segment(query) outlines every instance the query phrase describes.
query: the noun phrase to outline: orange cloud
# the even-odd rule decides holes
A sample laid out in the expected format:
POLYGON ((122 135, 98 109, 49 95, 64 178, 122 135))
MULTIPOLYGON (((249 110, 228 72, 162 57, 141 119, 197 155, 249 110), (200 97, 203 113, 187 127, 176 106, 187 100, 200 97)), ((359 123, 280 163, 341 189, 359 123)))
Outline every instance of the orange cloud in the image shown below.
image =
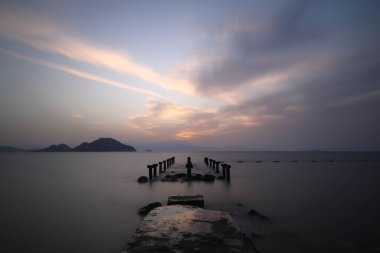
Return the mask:
POLYGON ((271 115, 263 108, 253 109, 246 113, 240 112, 238 108, 232 109, 228 108, 211 111, 206 111, 194 108, 183 107, 172 103, 150 102, 147 106, 148 112, 141 115, 136 115, 129 118, 127 125, 155 137, 183 139, 192 139, 207 136, 229 133, 237 132, 245 128, 251 128, 277 118, 271 115))

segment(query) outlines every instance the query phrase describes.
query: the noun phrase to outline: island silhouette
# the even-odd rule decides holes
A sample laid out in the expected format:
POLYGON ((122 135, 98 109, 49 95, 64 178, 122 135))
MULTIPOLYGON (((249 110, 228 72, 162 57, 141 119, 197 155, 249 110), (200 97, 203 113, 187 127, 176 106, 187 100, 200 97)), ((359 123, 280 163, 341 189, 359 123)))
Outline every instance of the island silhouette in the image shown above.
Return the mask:
POLYGON ((65 144, 54 145, 50 145, 49 147, 42 149, 34 151, 36 152, 133 152, 137 150, 134 147, 129 145, 126 145, 112 138, 101 138, 89 143, 85 142, 73 148, 65 144))

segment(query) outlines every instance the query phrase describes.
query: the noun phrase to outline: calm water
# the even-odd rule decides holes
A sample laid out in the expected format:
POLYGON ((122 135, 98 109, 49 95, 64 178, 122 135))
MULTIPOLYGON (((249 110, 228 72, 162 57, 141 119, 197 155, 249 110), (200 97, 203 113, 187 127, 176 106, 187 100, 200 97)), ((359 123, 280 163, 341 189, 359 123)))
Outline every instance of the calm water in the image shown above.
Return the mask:
POLYGON ((119 252, 138 226, 141 219, 135 212, 138 208, 156 200, 165 203, 169 194, 188 194, 199 193, 204 195, 206 208, 228 210, 248 234, 254 232, 260 235, 254 242, 261 252, 380 252, 380 153, 302 152, 242 152, 154 153, 1 153, 0 159, 0 252, 74 252, 109 253, 119 252), (191 156, 194 163, 202 163, 205 156, 227 162, 232 165, 232 179, 229 184, 219 181, 212 183, 197 182, 187 183, 177 183, 163 182, 140 185, 135 182, 138 176, 147 174, 146 164, 154 163, 175 155, 177 163, 185 163, 187 156, 191 156), (271 218, 269 223, 245 215, 252 207, 271 218), (256 164, 256 159, 264 162, 256 164), (273 163, 274 159, 282 162, 273 163))

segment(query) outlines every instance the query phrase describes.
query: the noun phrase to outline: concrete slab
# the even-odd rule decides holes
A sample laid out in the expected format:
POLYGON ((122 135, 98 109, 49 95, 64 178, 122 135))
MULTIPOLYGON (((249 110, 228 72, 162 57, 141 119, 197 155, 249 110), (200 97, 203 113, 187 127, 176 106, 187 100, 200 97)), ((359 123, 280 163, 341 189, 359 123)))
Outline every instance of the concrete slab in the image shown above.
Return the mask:
POLYGON ((135 234, 123 250, 122 253, 162 252, 176 252, 180 253, 201 252, 218 252, 222 253, 239 252, 256 252, 253 244, 227 212, 211 210, 207 210, 192 206, 172 205, 157 208, 151 211, 141 223, 135 234))

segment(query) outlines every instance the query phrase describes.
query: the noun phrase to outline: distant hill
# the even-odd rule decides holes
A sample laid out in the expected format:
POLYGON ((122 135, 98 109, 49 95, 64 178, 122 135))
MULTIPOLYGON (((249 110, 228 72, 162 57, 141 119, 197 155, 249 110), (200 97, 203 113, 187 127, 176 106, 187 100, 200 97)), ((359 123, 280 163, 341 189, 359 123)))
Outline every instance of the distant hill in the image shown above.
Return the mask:
POLYGON ((65 144, 61 144, 57 145, 52 145, 46 148, 39 150, 35 151, 38 152, 68 152, 72 151, 72 148, 65 144))
POLYGON ((128 151, 126 152, 136 151, 134 147, 127 145, 123 144, 120 142, 114 139, 110 138, 100 138, 90 143, 85 142, 74 148, 73 151, 80 152, 94 152, 98 151, 98 152, 119 151, 128 151))
POLYGON ((27 150, 22 149, 14 147, 8 146, 0 146, 0 152, 26 152, 27 150))
POLYGON ((105 152, 132 151, 136 151, 134 147, 127 145, 123 144, 116 140, 111 138, 100 138, 90 143, 85 142, 81 144, 74 148, 72 148, 65 144, 53 145, 43 149, 37 150, 34 152, 105 152))

